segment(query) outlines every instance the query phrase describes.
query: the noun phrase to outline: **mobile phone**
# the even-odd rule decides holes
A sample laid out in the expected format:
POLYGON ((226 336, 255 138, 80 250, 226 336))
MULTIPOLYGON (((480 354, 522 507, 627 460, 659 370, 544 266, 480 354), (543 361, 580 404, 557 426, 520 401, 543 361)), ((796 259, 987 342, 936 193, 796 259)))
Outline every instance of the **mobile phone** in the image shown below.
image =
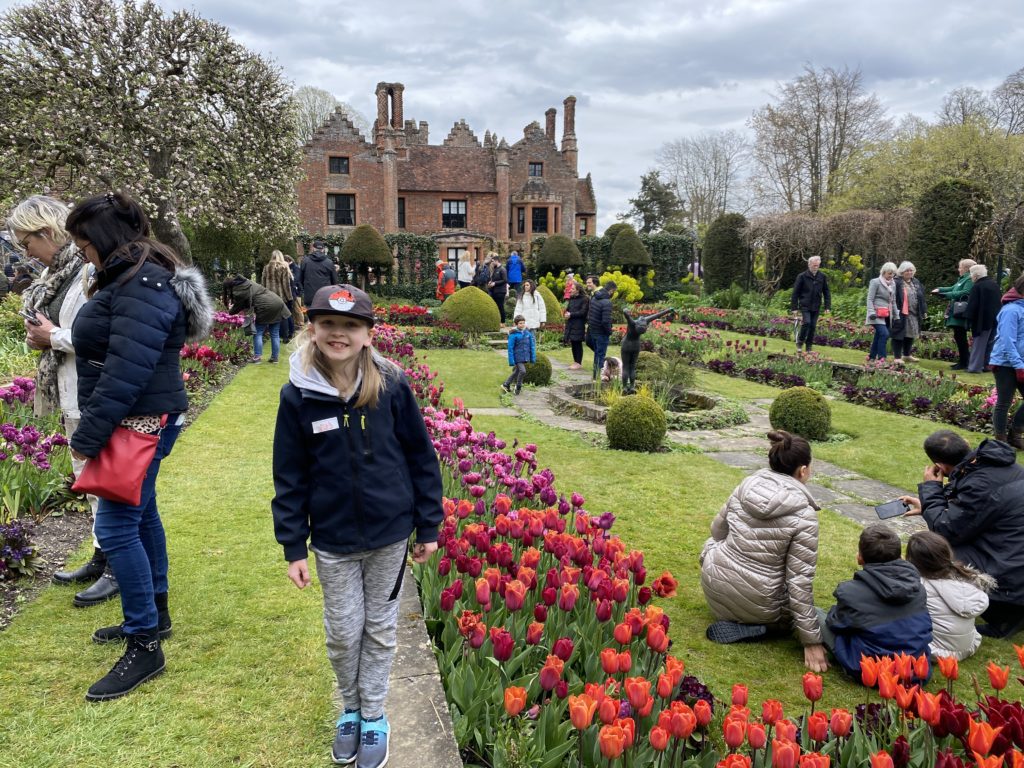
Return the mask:
POLYGON ((903 515, 910 509, 901 499, 896 499, 875 507, 876 513, 880 519, 887 519, 903 515))
POLYGON ((36 314, 23 309, 19 311, 19 314, 28 322, 33 325, 37 326, 41 325, 41 321, 34 315, 36 314))

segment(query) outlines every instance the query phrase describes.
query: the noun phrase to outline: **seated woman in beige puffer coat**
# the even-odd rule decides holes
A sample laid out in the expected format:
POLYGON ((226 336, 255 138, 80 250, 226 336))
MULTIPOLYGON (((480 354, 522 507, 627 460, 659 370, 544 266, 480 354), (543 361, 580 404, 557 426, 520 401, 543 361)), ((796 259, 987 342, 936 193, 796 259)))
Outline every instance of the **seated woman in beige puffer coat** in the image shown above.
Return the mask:
POLYGON ((807 440, 780 430, 770 433, 769 468, 757 471, 741 482, 711 524, 711 535, 701 553, 701 583, 709 606, 717 621, 708 628, 707 637, 720 644, 763 637, 770 628, 794 626, 804 649, 805 666, 816 672, 827 670, 826 656, 813 599, 813 581, 816 567, 818 534, 817 505, 805 485, 810 476, 811 450, 807 440))

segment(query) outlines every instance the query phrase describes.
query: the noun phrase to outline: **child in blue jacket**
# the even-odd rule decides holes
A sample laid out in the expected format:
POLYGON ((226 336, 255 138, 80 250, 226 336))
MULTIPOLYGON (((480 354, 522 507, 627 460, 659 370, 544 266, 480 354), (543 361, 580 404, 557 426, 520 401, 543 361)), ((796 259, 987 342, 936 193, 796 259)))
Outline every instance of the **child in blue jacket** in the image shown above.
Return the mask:
POLYGON ((310 583, 307 542, 311 544, 323 593, 327 651, 343 701, 331 757, 337 764, 357 763, 357 768, 379 768, 387 762, 390 728, 383 709, 395 650, 399 598, 410 536, 414 533, 413 561, 425 563, 437 548, 438 527, 443 518, 441 477, 435 450, 408 382, 400 368, 376 353, 371 346, 374 307, 366 293, 348 284, 319 288, 308 308, 309 324, 303 346, 290 357, 290 381, 282 389, 274 439, 273 468, 275 491, 272 507, 276 538, 283 547, 290 580, 301 590, 310 583))
POLYGON ((513 368, 512 372, 502 385, 502 392, 507 393, 514 390, 516 395, 520 394, 523 380, 526 374, 526 363, 536 363, 535 340, 530 330, 526 328, 526 320, 524 316, 518 315, 514 318, 515 328, 509 333, 507 345, 509 365, 513 368))

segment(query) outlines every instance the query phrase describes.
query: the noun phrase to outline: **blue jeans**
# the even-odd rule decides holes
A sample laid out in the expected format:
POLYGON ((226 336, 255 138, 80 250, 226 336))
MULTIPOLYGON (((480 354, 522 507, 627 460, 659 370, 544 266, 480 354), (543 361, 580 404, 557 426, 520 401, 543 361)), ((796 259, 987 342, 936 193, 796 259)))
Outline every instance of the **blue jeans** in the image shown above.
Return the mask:
POLYGON ((874 331, 874 336, 869 353, 869 359, 884 359, 886 356, 886 349, 888 340, 890 335, 890 331, 887 323, 882 324, 877 324, 873 325, 874 331))
POLYGON ((254 352, 254 356, 261 357, 263 349, 263 335, 266 330, 269 330, 271 341, 271 357, 275 360, 279 359, 280 341, 280 321, 269 324, 263 324, 255 323, 254 352))
POLYGON ((594 352, 594 358, 593 377, 596 381, 600 379, 602 367, 605 359, 610 337, 607 335, 592 333, 590 336, 591 346, 594 352))
MULTIPOLYGON (((143 483, 140 505, 133 506, 100 498, 95 521, 95 534, 119 585, 126 634, 136 634, 158 627, 158 616, 154 595, 168 592, 168 560, 164 530, 158 513, 155 486, 161 460, 169 454, 181 430, 180 426, 169 423, 162 432, 154 458, 150 465, 143 483)), ((172 415, 170 422, 177 418, 172 415)))
POLYGON ((286 340, 290 340, 295 334, 294 320, 292 313, 294 305, 294 299, 286 300, 286 305, 289 312, 289 316, 281 322, 283 334, 286 340))

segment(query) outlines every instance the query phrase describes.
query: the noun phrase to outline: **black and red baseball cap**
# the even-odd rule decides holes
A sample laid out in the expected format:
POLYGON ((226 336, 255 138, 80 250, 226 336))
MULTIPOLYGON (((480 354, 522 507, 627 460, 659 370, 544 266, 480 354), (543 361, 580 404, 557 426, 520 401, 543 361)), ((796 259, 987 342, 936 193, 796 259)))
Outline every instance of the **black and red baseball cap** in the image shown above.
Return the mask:
POLYGON ((306 311, 307 316, 311 318, 326 314, 334 314, 354 317, 365 320, 372 326, 375 321, 372 302, 368 294, 356 287, 348 284, 325 286, 316 292, 312 301, 306 311))

